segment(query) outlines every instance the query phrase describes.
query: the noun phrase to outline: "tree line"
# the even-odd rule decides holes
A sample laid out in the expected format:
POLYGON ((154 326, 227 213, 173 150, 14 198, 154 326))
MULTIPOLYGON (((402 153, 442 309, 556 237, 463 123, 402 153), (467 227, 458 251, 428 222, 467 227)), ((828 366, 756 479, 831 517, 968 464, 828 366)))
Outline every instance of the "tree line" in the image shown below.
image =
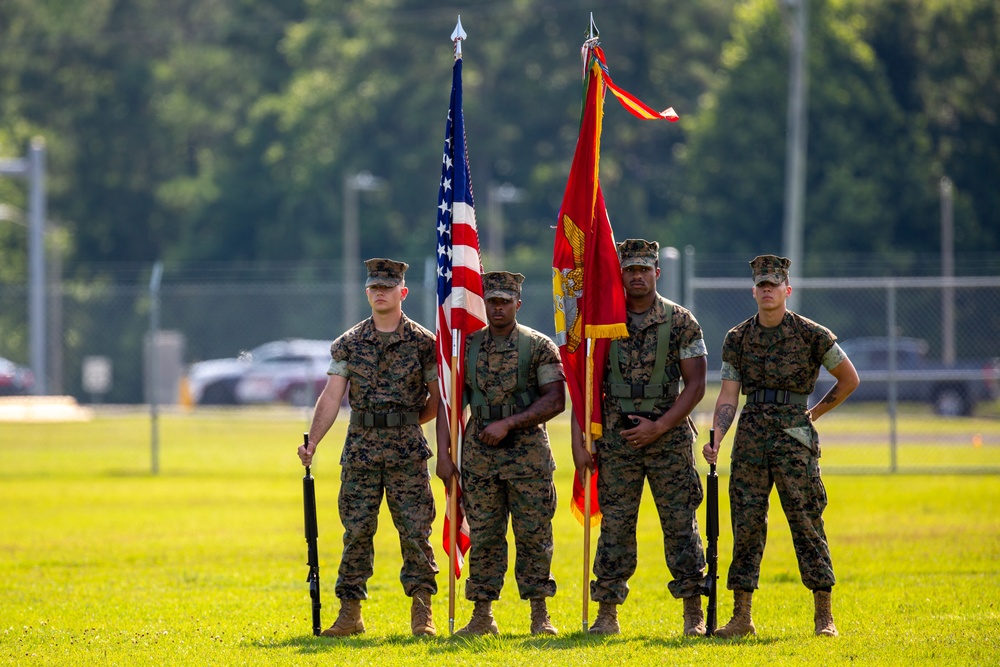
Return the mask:
MULTIPOLYGON (((196 262, 339 261, 345 178, 365 170, 381 178, 382 188, 361 194, 361 255, 424 255, 433 246, 436 199, 452 62, 451 32, 459 13, 470 38, 463 44, 467 137, 483 245, 488 247, 496 210, 486 206, 490 188, 509 183, 521 195, 503 204, 505 253, 525 263, 551 260, 551 236, 576 140, 580 112, 581 48, 592 9, 614 81, 657 109, 672 105, 682 118, 675 124, 636 121, 607 100, 600 174, 616 237, 645 237, 710 252, 751 254, 780 249, 784 185, 790 3, 777 0, 704 0, 694 3, 611 0, 597 6, 577 0, 435 3, 413 0, 254 0, 7 0, 0 5, 0 156, 19 157, 34 135, 47 139, 50 220, 62 232, 65 275, 87 279, 102 262, 196 262)), ((808 166, 806 175, 805 252, 818 265, 826 253, 877 253, 902 270, 910 257, 939 250, 939 180, 953 182, 957 252, 1000 252, 1000 77, 1000 9, 993 0, 809 0, 808 166)), ((0 220, 0 282, 22 282, 25 276, 24 230, 0 220)), ((25 207, 24 185, 0 178, 0 203, 25 207)))

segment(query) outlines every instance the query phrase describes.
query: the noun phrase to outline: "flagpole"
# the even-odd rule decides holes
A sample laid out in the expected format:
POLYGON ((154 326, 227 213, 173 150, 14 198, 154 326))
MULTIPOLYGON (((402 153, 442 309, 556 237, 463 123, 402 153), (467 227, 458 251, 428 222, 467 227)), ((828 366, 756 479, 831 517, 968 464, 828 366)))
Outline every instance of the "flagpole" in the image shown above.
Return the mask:
MULTIPOLYGON (((459 463, 458 450, 460 445, 458 441, 459 421, 462 417, 462 400, 457 369, 459 358, 459 345, 464 345, 464 337, 459 328, 453 328, 452 333, 452 350, 450 370, 450 382, 451 390, 449 399, 451 403, 450 416, 451 460, 457 471, 459 463)), ((447 510, 449 518, 449 636, 454 634, 456 602, 456 587, 457 535, 458 530, 457 511, 458 480, 457 475, 450 480, 450 492, 447 510)), ((461 42, 468 36, 462 26, 459 14, 451 38, 454 44, 454 57, 456 61, 462 58, 461 42)))
MULTIPOLYGON (((589 594, 592 502, 591 491, 592 470, 586 466, 584 474, 584 549, 582 599, 582 629, 585 634, 588 630, 589 618, 589 594)), ((592 409, 593 395, 593 340, 588 337, 585 370, 584 440, 586 449, 589 456, 593 457, 593 436, 591 426, 593 415, 592 409)))
MULTIPOLYGON (((457 535, 458 528, 457 513, 458 479, 455 474, 450 481, 450 493, 447 511, 449 519, 449 635, 454 633, 456 601, 456 583, 457 535)), ((458 345, 464 342, 460 329, 452 329, 452 352, 450 370, 450 384, 451 390, 449 398, 451 402, 450 417, 450 437, 451 446, 450 451, 452 462, 456 470, 458 469, 458 441, 459 421, 462 417, 461 406, 461 396, 457 369, 458 361, 458 345)))
MULTIPOLYGON (((582 631, 587 634, 589 623, 589 597, 590 570, 592 497, 591 486, 592 472, 589 466, 584 471, 584 547, 582 593, 582 631)), ((593 339, 586 338, 585 381, 584 434, 584 444, 589 457, 593 457, 593 437, 591 424, 593 416, 593 339)), ((584 45, 585 49, 594 43, 599 33, 590 12, 589 38, 584 45)), ((586 55, 584 61, 586 68, 586 55)))

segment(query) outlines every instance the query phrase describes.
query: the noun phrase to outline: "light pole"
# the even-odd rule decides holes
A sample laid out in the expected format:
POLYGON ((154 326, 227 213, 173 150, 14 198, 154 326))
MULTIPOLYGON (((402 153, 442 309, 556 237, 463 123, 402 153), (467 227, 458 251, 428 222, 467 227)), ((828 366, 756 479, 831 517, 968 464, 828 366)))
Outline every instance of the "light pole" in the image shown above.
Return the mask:
POLYGON ((44 232, 46 216, 45 176, 46 149, 44 139, 36 136, 31 142, 28 158, 0 159, 0 176, 8 175, 26 178, 29 183, 29 230, 28 234, 29 276, 29 297, 28 310, 30 366, 35 377, 33 393, 37 395, 47 395, 45 298, 46 290, 44 247, 44 232))
POLYGON ((955 289, 951 282, 955 276, 954 233, 953 184, 947 176, 940 178, 939 187, 941 202, 941 270, 943 281, 941 298, 942 356, 943 364, 954 365, 956 358, 955 335, 955 289))
MULTIPOLYGON (((807 64, 806 60, 808 36, 807 9, 808 0, 781 0, 782 4, 791 10, 788 107, 787 117, 785 192, 783 250, 801 276, 803 268, 803 224, 805 189, 806 145, 807 129, 806 103, 807 99, 807 64)), ((789 309, 798 310, 798 292, 793 291, 788 301, 789 309)))
POLYGON ((503 267, 505 258, 505 224, 503 214, 503 204, 523 202, 523 191, 508 182, 499 185, 491 182, 488 192, 487 205, 489 212, 490 231, 488 252, 497 267, 503 267))
POLYGON ((351 326, 359 320, 359 298, 360 286, 357 279, 357 268, 355 262, 359 260, 360 252, 359 227, 359 191, 376 191, 382 186, 384 180, 366 171, 362 171, 345 176, 343 188, 343 232, 342 255, 344 295, 343 302, 343 310, 347 328, 351 326))

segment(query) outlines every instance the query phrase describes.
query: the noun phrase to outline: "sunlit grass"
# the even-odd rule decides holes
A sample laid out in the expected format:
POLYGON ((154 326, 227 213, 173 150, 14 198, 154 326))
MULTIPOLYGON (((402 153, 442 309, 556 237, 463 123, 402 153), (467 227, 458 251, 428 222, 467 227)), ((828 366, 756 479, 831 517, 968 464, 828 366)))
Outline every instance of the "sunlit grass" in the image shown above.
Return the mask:
MULTIPOLYGON (((942 665, 996 664, 1000 655, 1000 478, 994 475, 826 475, 830 503, 825 520, 838 576, 833 608, 842 637, 831 641, 812 637, 811 594, 801 585, 787 527, 774 496, 768 543, 753 609, 760 636, 744 641, 682 639, 681 603, 669 597, 658 522, 647 492, 640 518, 639 567, 620 615, 624 634, 607 639, 581 635, 582 530, 568 511, 571 470, 565 417, 549 425, 557 460, 560 506, 555 519, 556 548, 553 568, 560 590, 549 606, 560 637, 540 639, 528 635, 529 603, 518 599, 512 573, 495 610, 502 636, 475 640, 418 640, 409 636, 408 601, 400 591, 398 539, 385 512, 376 539, 376 567, 364 613, 369 630, 365 636, 338 641, 311 637, 301 508, 301 469, 293 452, 309 419, 306 411, 263 410, 161 415, 158 476, 151 475, 150 419, 142 413, 101 416, 91 422, 68 424, 0 424, 0 577, 0 664, 19 665, 428 665, 738 664, 743 665, 913 664, 942 665)), ((904 444, 898 453, 905 462, 998 466, 1000 423, 989 420, 940 420, 921 414, 914 435, 936 434, 945 443, 904 444), (984 440, 976 447, 970 439, 977 432, 984 440)), ((842 410, 821 420, 825 468, 887 465, 886 416, 842 410)), ((314 466, 318 492, 324 625, 332 622, 338 608, 333 593, 342 531, 335 512, 343 427, 338 425, 321 447, 314 466)), ((439 512, 433 539, 442 571, 434 610, 438 629, 447 635, 447 579, 440 535, 443 490, 435 480, 439 512)), ((725 473, 722 479, 720 565, 724 580, 732 547, 725 473)), ((472 609, 459 590, 455 626, 464 624, 472 609)), ((720 624, 728 618, 732 602, 727 592, 720 599, 720 624)), ((704 442, 708 424, 699 418, 704 442)))

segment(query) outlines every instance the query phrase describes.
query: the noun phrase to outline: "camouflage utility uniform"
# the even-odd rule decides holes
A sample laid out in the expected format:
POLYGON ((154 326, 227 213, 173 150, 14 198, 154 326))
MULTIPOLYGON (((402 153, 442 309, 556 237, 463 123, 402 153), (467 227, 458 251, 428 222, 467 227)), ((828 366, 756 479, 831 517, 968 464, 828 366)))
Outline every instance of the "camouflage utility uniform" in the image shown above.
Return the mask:
POLYGON ((419 413, 426 403, 427 385, 437 381, 434 335, 403 314, 397 331, 387 334, 379 333, 370 317, 335 340, 331 347, 332 361, 328 372, 348 378, 352 416, 341 459, 342 471, 339 510, 344 530, 344 548, 335 591, 339 599, 367 599, 367 581, 373 573, 374 553, 373 543, 381 501, 384 492, 393 522, 399 534, 403 561, 400 577, 406 596, 422 590, 435 594, 437 567, 429 539, 435 511, 426 460, 432 455, 420 426, 412 416, 419 413), (371 423, 386 415, 412 415, 402 425, 378 425, 371 423))
MULTIPOLYGON (((595 581, 591 582, 591 596, 596 601, 621 605, 629 593, 628 581, 637 567, 636 527, 644 480, 648 479, 660 519, 667 565, 674 579, 667 586, 674 598, 687 598, 701 595, 706 563, 695 513, 704 495, 692 454, 696 434, 689 418, 639 450, 626 442, 619 432, 633 426, 624 422, 621 398, 612 396, 607 384, 603 402, 603 436, 595 443, 599 455, 598 496, 603 517, 594 565, 595 581)), ((618 364, 624 383, 633 385, 674 384, 673 393, 655 399, 652 411, 659 415, 667 411, 676 397, 677 366, 681 360, 707 355, 700 326, 690 311, 657 295, 654 305, 637 324, 631 316, 627 324, 629 337, 616 341, 618 355, 609 354, 605 377, 606 383, 613 378, 612 364, 618 364), (669 323, 670 340, 663 378, 652 378, 660 328, 662 323, 669 323)), ((628 410, 645 410, 640 399, 625 398, 628 410)))
POLYGON ((822 515, 828 500, 820 474, 820 447, 818 435, 807 412, 805 397, 812 393, 821 365, 833 370, 844 358, 834 336, 827 328, 788 310, 779 326, 769 329, 760 326, 756 315, 729 331, 724 341, 722 379, 740 382, 742 393, 748 397, 739 419, 732 454, 732 473, 729 488, 734 539, 733 561, 728 574, 728 589, 752 591, 758 588, 759 571, 766 540, 769 497, 772 486, 776 486, 791 532, 803 583, 811 590, 831 587, 835 581, 822 515))
MULTIPOLYGON (((471 539, 471 556, 466 598, 475 602, 499 600, 508 563, 507 516, 511 518, 516 547, 515 576, 521 598, 534 600, 555 596, 556 583, 550 569, 553 552, 552 520, 556 506, 556 493, 553 481, 554 462, 544 424, 510 431, 507 443, 495 447, 480 442, 476 435, 489 423, 472 415, 466 426, 462 458, 462 490, 471 539)), ((472 389, 471 372, 488 406, 513 405, 518 376, 520 337, 530 335, 530 361, 526 390, 537 398, 540 386, 564 380, 560 356, 553 342, 543 334, 523 326, 515 326, 508 338, 497 341, 485 329, 474 370, 470 361, 465 383, 467 393, 472 389)), ((474 334, 466 337, 467 354, 474 334)))

